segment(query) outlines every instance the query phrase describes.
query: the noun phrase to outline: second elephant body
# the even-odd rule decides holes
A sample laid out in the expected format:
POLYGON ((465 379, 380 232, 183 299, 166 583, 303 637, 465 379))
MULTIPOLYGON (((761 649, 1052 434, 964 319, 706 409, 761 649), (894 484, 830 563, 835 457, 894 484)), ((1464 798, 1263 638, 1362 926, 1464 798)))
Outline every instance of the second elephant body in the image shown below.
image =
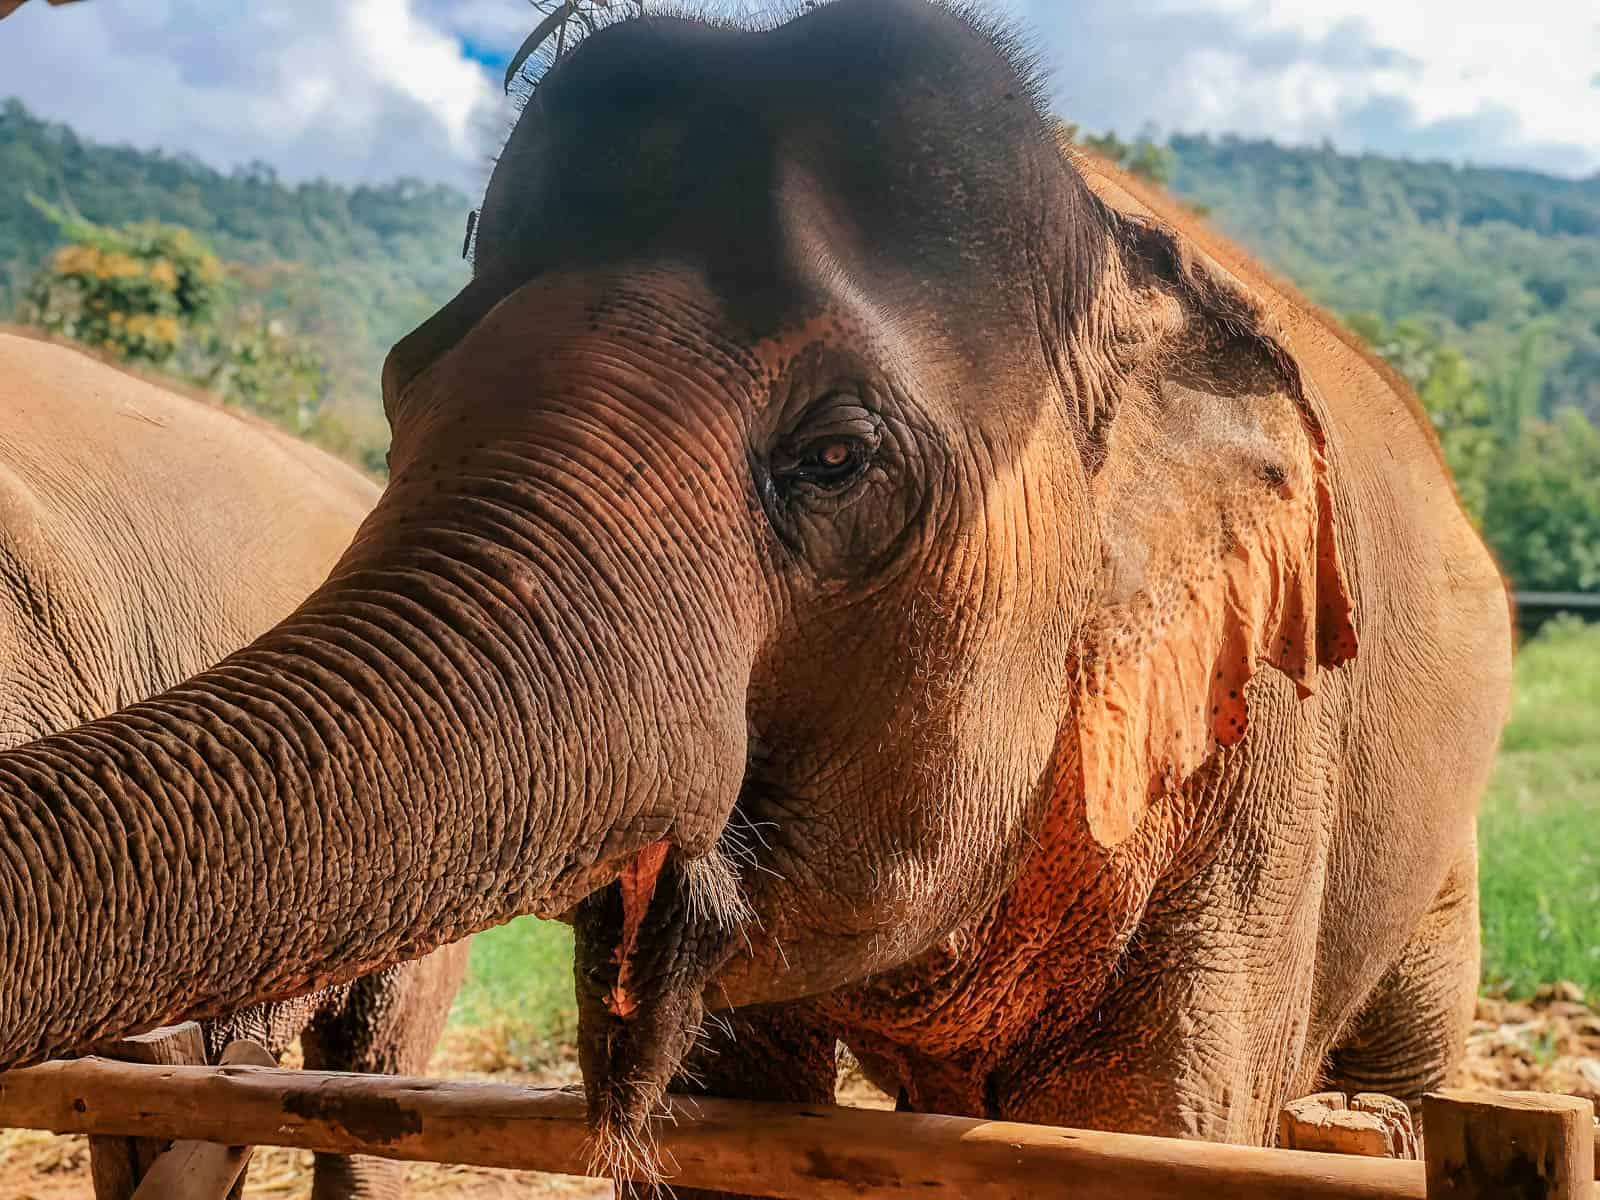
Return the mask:
MULTIPOLYGON (((63 347, 0 334, 0 750, 89 721, 162 690, 235 651, 280 619, 323 581, 379 494, 372 483, 326 454, 266 426, 147 384, 63 347)), ((326 1069, 414 1073, 424 1070, 466 966, 466 941, 411 962, 299 999, 261 1005, 204 1024, 212 1058, 235 1036, 251 1036, 279 1056, 296 1037, 304 1038, 307 1064, 326 1069)), ((318 1199, 391 1192, 399 1178, 395 1164, 324 1156, 317 1161, 318 1199)), ((160 946, 150 945, 144 970, 163 971, 160 946)), ((86 895, 81 902, 88 912, 107 906, 109 898, 86 895)))

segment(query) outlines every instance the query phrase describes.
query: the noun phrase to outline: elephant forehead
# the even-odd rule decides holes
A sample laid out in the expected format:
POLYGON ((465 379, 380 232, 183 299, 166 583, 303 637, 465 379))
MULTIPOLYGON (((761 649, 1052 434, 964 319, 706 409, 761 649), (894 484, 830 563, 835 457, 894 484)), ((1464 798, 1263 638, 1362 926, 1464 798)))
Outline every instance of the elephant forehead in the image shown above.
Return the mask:
POLYGON ((765 337, 750 341, 736 305, 728 303, 698 264, 663 260, 549 274, 510 289, 408 388, 406 404, 414 411, 443 407, 456 412, 465 397, 477 416, 470 425, 475 434, 494 422, 494 411, 516 421, 560 396, 609 394, 612 399, 688 416, 697 408, 746 419, 787 396, 792 382, 819 389, 853 384, 864 377, 887 378, 931 395, 950 382, 938 365, 967 359, 952 350, 952 339, 938 320, 907 321, 837 274, 821 270, 810 300, 765 337))
POLYGON ((768 33, 740 32, 667 18, 627 22, 602 31, 547 75, 519 119, 490 182, 477 232, 477 270, 527 279, 550 270, 589 269, 661 255, 699 264, 752 342, 767 338, 816 313, 811 264, 791 235, 797 224, 824 237, 870 286, 929 310, 941 307, 972 318, 975 345, 984 343, 1032 300, 1009 294, 1038 258, 1036 242, 1065 243, 1047 229, 1061 214, 1044 212, 1060 162, 1025 77, 989 35, 927 5, 911 5, 897 18, 873 3, 830 6, 768 33))

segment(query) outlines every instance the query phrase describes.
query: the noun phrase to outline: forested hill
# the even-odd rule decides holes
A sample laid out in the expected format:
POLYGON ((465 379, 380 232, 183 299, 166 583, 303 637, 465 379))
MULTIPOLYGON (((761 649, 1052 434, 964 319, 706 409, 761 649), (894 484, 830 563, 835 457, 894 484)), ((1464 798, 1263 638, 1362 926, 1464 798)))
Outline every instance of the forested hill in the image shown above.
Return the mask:
POLYGON ((63 125, 39 121, 14 99, 0 104, 0 320, 9 318, 33 276, 60 238, 59 230, 27 200, 30 195, 104 226, 151 219, 189 228, 225 260, 254 267, 246 282, 267 292, 268 302, 314 343, 329 368, 342 417, 368 437, 382 437, 378 394, 379 369, 389 346, 454 294, 468 275, 458 253, 470 201, 451 188, 405 180, 378 187, 346 188, 320 182, 289 186, 279 182, 270 167, 258 165, 222 173, 189 157, 89 143, 63 125))
MULTIPOLYGON (((1534 371, 1543 416, 1573 405, 1600 419, 1600 178, 1572 181, 1517 171, 1466 169, 1238 140, 1175 137, 1167 158, 1173 190, 1208 211, 1213 221, 1338 314, 1372 313, 1387 322, 1420 321, 1463 352, 1484 385, 1534 371)), ((467 274, 458 256, 466 213, 474 201, 446 187, 403 181, 380 187, 344 188, 320 182, 287 187, 261 165, 222 172, 183 156, 92 144, 9 101, 0 106, 0 320, 9 313, 59 237, 55 226, 26 201, 29 194, 105 225, 152 218, 193 229, 225 259, 261 268, 250 278, 328 360, 343 415, 382 431, 376 403, 378 368, 387 346, 456 291, 467 274)))
POLYGON ((1269 142, 1179 136, 1169 141, 1170 188, 1208 211, 1211 221, 1337 314, 1372 313, 1389 323, 1418 319, 1461 350, 1487 383, 1530 368, 1541 374, 1540 408, 1547 417, 1563 407, 1578 407, 1600 421, 1600 176, 1571 181, 1524 171, 1467 168, 1279 146, 1269 142))

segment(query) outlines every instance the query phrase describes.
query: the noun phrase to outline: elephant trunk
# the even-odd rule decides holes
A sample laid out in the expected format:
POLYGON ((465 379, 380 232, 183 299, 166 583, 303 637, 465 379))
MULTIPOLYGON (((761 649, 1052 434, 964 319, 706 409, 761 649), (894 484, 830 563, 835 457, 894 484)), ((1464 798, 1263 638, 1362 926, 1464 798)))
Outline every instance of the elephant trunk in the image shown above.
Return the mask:
POLYGON ((715 596, 646 548, 574 543, 575 531, 550 518, 559 501, 506 505, 503 486, 481 471, 455 492, 403 483, 392 487, 329 582, 282 624, 214 669, 122 713, 0 755, 0 1068, 30 1063, 181 1017, 213 1015, 339 982, 531 911, 561 912, 608 881, 642 850, 667 840, 686 863, 711 851, 741 782, 745 755, 744 678, 737 654, 696 654, 697 636, 737 638, 737 619, 691 609, 715 596))

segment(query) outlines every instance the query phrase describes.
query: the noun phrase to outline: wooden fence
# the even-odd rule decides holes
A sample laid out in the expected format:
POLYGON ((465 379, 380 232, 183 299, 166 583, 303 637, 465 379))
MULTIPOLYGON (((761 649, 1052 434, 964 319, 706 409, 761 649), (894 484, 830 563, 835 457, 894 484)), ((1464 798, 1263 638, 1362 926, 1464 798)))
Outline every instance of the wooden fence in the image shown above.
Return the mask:
POLYGON ((1588 622, 1600 622, 1600 593, 1538 592, 1515 592, 1513 598, 1518 628, 1525 634, 1533 633, 1548 620, 1558 615, 1573 614, 1588 622))
MULTIPOLYGON (((1594 1200, 1594 1109, 1586 1100, 1526 1093, 1440 1093, 1425 1102, 1425 1161, 1257 1148, 872 1110, 679 1100, 655 1128, 663 1162, 674 1186, 724 1189, 787 1200, 912 1196, 941 1200, 1226 1198, 1270 1200, 1594 1200)), ((182 1063, 199 1055, 197 1032, 189 1025, 120 1044, 117 1053, 131 1062, 93 1056, 0 1074, 0 1125, 91 1135, 97 1200, 220 1200, 229 1195, 255 1144, 571 1174, 587 1174, 590 1153, 582 1097, 568 1090, 291 1070, 255 1065, 264 1051, 236 1042, 216 1067, 182 1063)), ((1347 1131, 1361 1120, 1333 1113, 1329 1128, 1347 1131)))

